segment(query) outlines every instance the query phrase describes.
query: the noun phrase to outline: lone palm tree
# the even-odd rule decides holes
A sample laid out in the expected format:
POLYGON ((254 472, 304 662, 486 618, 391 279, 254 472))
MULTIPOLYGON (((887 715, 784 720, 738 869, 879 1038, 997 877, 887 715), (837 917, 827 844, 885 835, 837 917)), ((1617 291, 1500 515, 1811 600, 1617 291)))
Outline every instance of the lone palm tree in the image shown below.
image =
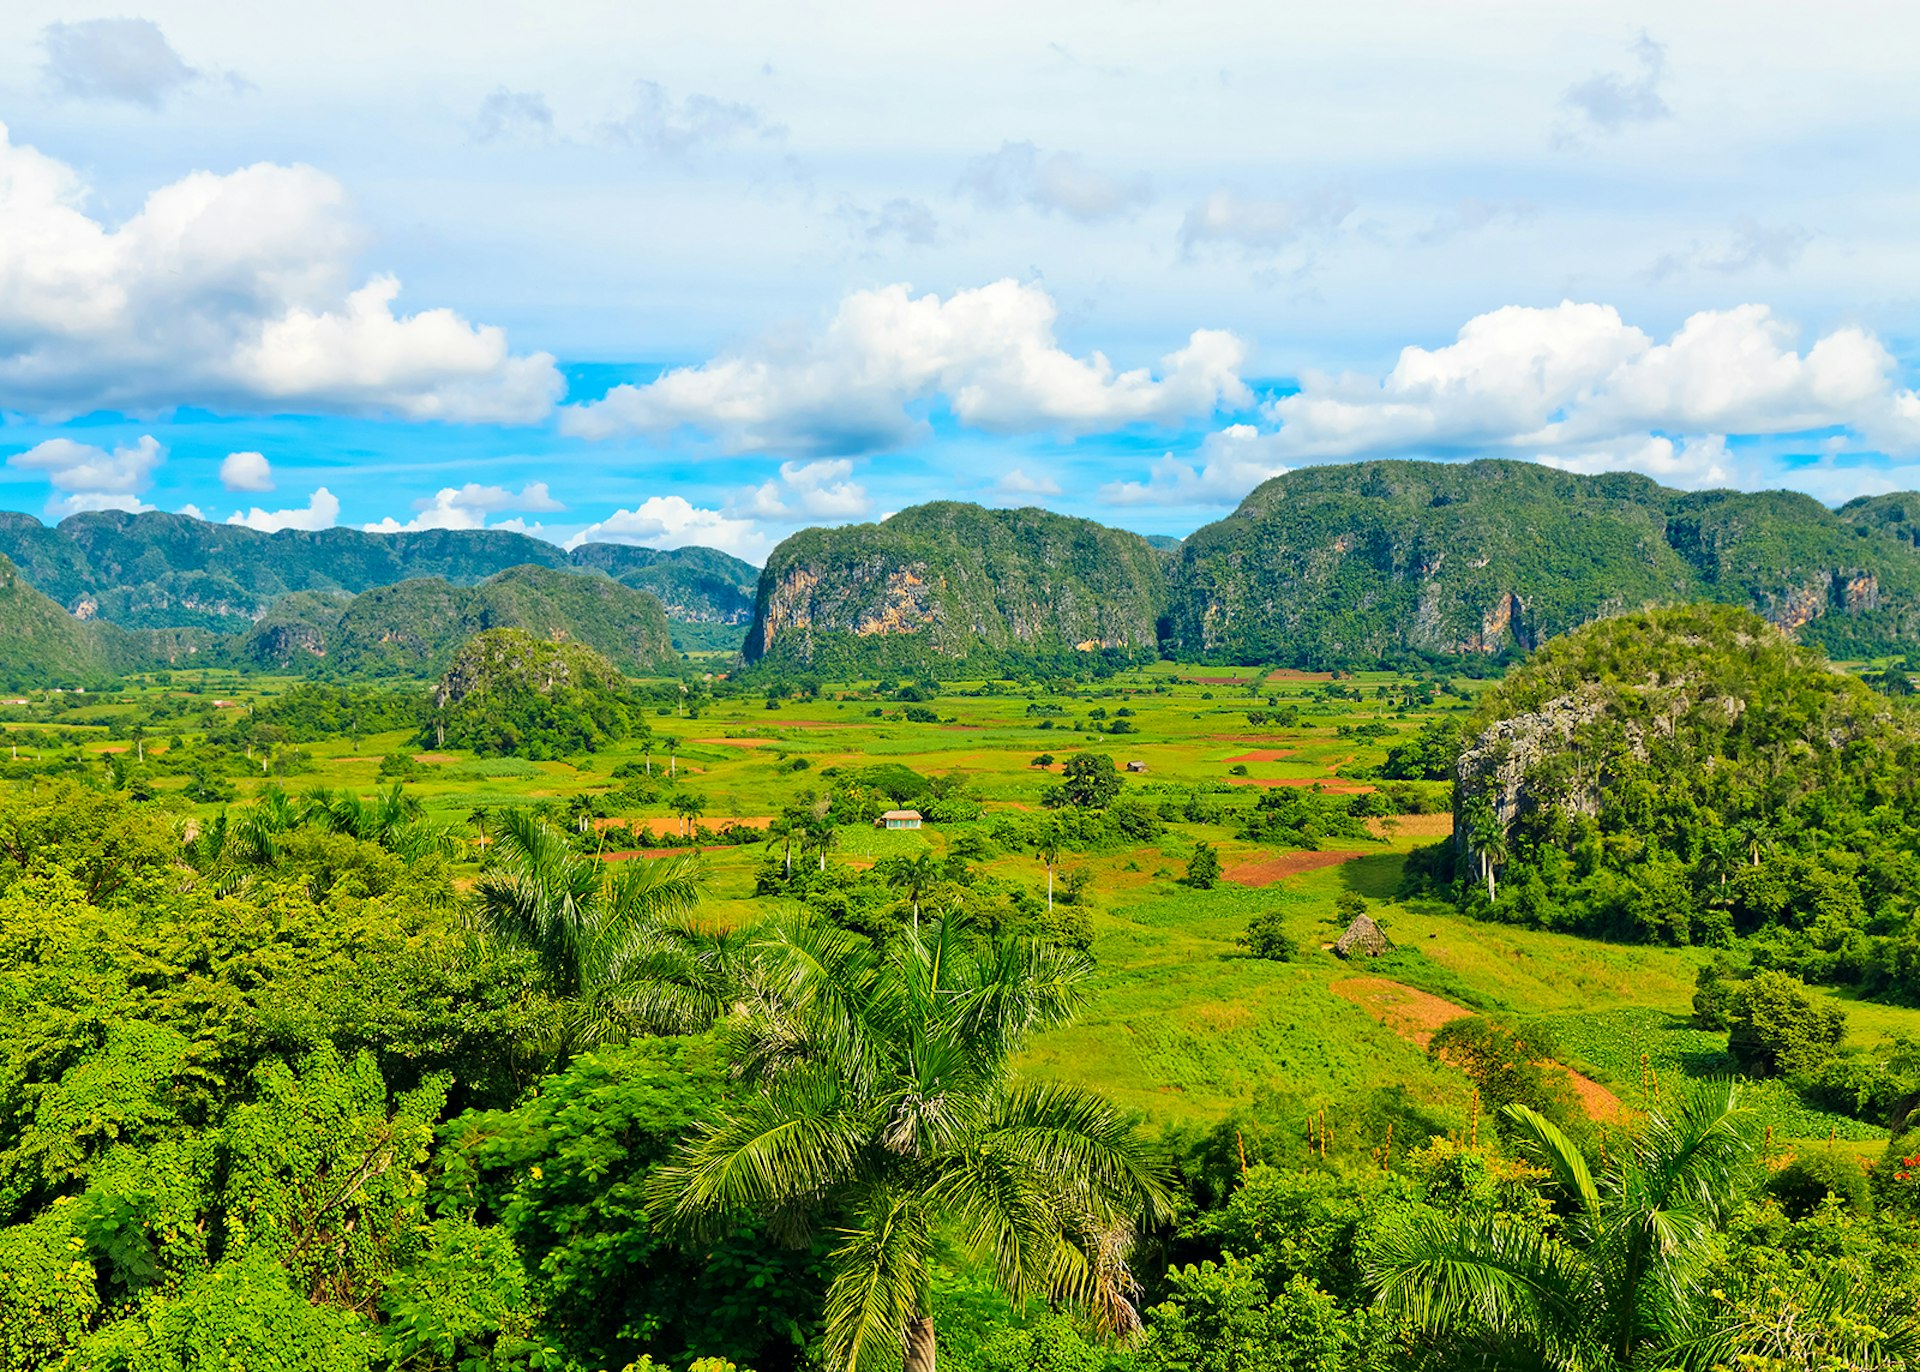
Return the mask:
POLYGON ((1063 846, 1062 836, 1057 825, 1047 824, 1038 831, 1034 841, 1037 855, 1046 867, 1047 875, 1047 899, 1049 914, 1054 910, 1054 875, 1063 846))
POLYGON ((1389 1232, 1370 1267, 1369 1279, 1383 1304, 1433 1332, 1453 1334, 1485 1355, 1477 1365, 1564 1368, 1659 1368, 1715 1361, 1717 1332, 1708 1325, 1705 1284, 1718 1232, 1757 1182, 1754 1118, 1731 1083, 1713 1083, 1694 1089, 1671 1115, 1654 1115, 1597 1179, 1577 1147, 1556 1126, 1527 1106, 1507 1106, 1520 1149, 1546 1172, 1567 1213, 1560 1237, 1511 1215, 1483 1217, 1430 1213, 1389 1232))
POLYGON ((696 1233, 745 1207, 806 1227, 825 1203, 843 1218, 824 1312, 829 1366, 861 1372, 934 1372, 936 1334, 927 1299, 936 1250, 950 1237, 981 1258, 1016 1304, 1039 1295, 1086 1303, 1106 1328, 1121 1332, 1139 1326, 1126 1259, 1137 1225, 1166 1219, 1170 1202, 1157 1169, 1116 1109, 1074 1086, 1018 1083, 1008 1065, 1030 1032, 1066 1021, 1090 966, 1080 955, 1025 940, 985 941, 957 916, 930 920, 884 947, 829 926, 797 921, 777 928, 756 947, 754 1006, 737 1026, 736 1061, 752 1087, 717 1119, 701 1125, 675 1161, 655 1171, 649 1201, 663 1225, 696 1233))
POLYGON ((941 866, 930 852, 923 852, 912 859, 897 859, 887 866, 886 879, 890 887, 903 891, 911 903, 914 926, 918 927, 922 899, 941 877, 941 866))
POLYGON ((634 1031, 693 1032, 705 1028, 735 995, 733 941, 701 930, 691 920, 698 898, 699 860, 693 855, 623 863, 610 874, 609 864, 573 851, 564 834, 528 811, 514 808, 501 815, 491 863, 476 885, 481 920, 494 936, 534 952, 551 992, 569 1003, 561 1048, 563 1055, 634 1031))

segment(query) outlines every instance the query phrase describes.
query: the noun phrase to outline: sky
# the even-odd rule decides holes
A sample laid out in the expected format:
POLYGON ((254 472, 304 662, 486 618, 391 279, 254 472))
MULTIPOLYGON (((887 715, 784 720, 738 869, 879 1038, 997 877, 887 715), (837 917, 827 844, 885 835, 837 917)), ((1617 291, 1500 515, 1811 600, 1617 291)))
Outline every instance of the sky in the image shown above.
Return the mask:
POLYGON ((797 527, 875 519, 931 498, 1040 506, 1150 533, 1183 534, 1228 512, 1258 482, 1306 464, 1388 457, 1517 457, 1581 471, 1638 470, 1675 487, 1791 487, 1830 501, 1920 486, 1920 84, 1910 79, 1920 11, 1882 3, 1149 3, 944 5, 333 0, 329 5, 127 0, 128 9, 10 0, 0 22, 0 502, 50 521, 87 509, 167 509, 260 528, 516 528, 554 540, 713 545, 756 562, 797 527))

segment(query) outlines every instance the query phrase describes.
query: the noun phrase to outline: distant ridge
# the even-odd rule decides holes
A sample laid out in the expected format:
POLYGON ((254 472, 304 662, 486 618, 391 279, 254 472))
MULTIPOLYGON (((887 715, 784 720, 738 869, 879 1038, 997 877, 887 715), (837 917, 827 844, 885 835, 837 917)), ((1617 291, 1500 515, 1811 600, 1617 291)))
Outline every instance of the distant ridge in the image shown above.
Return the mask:
POLYGON ((435 577, 456 585, 471 585, 513 567, 531 565, 598 573, 655 596, 673 619, 744 625, 751 617, 756 571, 751 565, 711 548, 663 550, 590 543, 570 552, 544 540, 505 530, 443 530, 378 535, 348 528, 269 533, 170 513, 101 511, 73 515, 51 528, 29 514, 0 511, 0 554, 10 558, 26 581, 81 618, 101 618, 129 628, 199 628, 219 632, 249 631, 281 597, 300 592, 353 594, 411 579, 435 577))

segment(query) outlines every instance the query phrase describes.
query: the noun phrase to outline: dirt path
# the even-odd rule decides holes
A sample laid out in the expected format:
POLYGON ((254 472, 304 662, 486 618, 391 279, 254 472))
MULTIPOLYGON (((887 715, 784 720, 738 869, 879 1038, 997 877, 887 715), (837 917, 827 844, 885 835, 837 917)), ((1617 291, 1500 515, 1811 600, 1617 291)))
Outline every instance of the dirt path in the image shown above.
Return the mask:
POLYGON ((1303 851, 1238 864, 1225 870, 1223 874, 1226 879, 1250 887, 1265 887, 1286 877, 1342 864, 1364 856, 1360 851, 1303 851))
MULTIPOLYGON (((1385 978, 1355 975, 1328 983, 1330 992, 1359 1006, 1399 1036, 1425 1048, 1442 1024, 1476 1013, 1432 994, 1385 978)), ((1611 1121, 1621 1118, 1625 1109, 1617 1096, 1598 1082, 1563 1065, 1555 1063, 1567 1076, 1591 1119, 1611 1121)))

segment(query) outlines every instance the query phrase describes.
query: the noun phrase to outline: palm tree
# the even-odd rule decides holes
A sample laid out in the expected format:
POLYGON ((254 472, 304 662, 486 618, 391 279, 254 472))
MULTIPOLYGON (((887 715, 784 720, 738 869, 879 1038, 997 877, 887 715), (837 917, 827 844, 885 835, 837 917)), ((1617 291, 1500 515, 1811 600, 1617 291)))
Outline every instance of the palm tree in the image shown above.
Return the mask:
POLYGON ((823 808, 811 815, 805 825, 805 846, 814 849, 818 856, 818 868, 823 873, 826 869, 828 851, 839 846, 839 830, 825 814, 823 808))
POLYGON ((1065 1022, 1091 969, 1081 955, 1028 940, 985 941, 953 916, 931 919, 883 947, 833 927, 801 921, 780 926, 756 946, 754 1003, 736 1027, 736 1061, 750 1088, 718 1117, 699 1126, 675 1161, 657 1170, 650 1182, 649 1206, 666 1227, 697 1235, 745 1207, 804 1230, 829 1206, 841 1225, 824 1312, 828 1366, 853 1372, 932 1372, 936 1332, 927 1297, 935 1252, 955 1240, 989 1266, 1016 1306, 1035 1295, 1083 1302, 1110 1331, 1138 1328, 1127 1256, 1137 1224, 1164 1221, 1171 1209, 1159 1172, 1116 1109, 1074 1086, 1017 1082, 1008 1064, 1031 1032, 1065 1022))
POLYGON ((1490 903, 1496 898, 1496 870, 1506 857, 1506 829, 1490 801, 1482 794, 1473 797, 1465 803, 1463 814, 1470 853, 1477 858, 1490 903))
POLYGON ((1052 913, 1054 906, 1054 873, 1063 847, 1062 836, 1057 825, 1047 824, 1038 831, 1034 841, 1037 855, 1046 867, 1048 912, 1052 913))
POLYGON ((683 838, 689 836, 692 823, 705 811, 707 804, 705 798, 691 791, 682 791, 675 794, 669 801, 669 807, 681 817, 683 838))
POLYGON ((887 866, 885 875, 889 886, 903 891, 911 902, 914 925, 918 928, 921 900, 940 878, 942 868, 931 852, 923 852, 912 859, 896 859, 887 866))
POLYGON ((497 938, 532 950, 552 993, 569 1003, 563 1054, 640 1029, 664 1032, 693 1032, 705 1028, 733 997, 733 941, 698 928, 691 920, 698 898, 699 866, 695 855, 623 863, 611 876, 606 863, 573 851, 564 834, 529 811, 513 808, 501 816, 492 861, 477 885, 479 911, 486 928, 497 938))
POLYGON ((796 836, 805 836, 808 813, 804 806, 792 805, 785 809, 768 824, 769 848, 775 842, 783 843, 785 877, 790 883, 793 873, 793 844, 796 836))
POLYGON ((1721 1335, 1708 1326, 1706 1268, 1727 1217, 1750 1193, 1758 1178, 1753 1116, 1731 1083, 1705 1083, 1685 1097, 1672 1115, 1655 1114, 1597 1179, 1573 1141, 1547 1119, 1524 1105, 1506 1107, 1521 1152, 1545 1170, 1566 1214, 1559 1236, 1509 1213, 1483 1216, 1428 1212, 1389 1230, 1370 1265, 1369 1280, 1384 1305, 1431 1331, 1459 1336, 1484 1354, 1480 1365, 1564 1368, 1656 1368, 1713 1362, 1721 1335))

